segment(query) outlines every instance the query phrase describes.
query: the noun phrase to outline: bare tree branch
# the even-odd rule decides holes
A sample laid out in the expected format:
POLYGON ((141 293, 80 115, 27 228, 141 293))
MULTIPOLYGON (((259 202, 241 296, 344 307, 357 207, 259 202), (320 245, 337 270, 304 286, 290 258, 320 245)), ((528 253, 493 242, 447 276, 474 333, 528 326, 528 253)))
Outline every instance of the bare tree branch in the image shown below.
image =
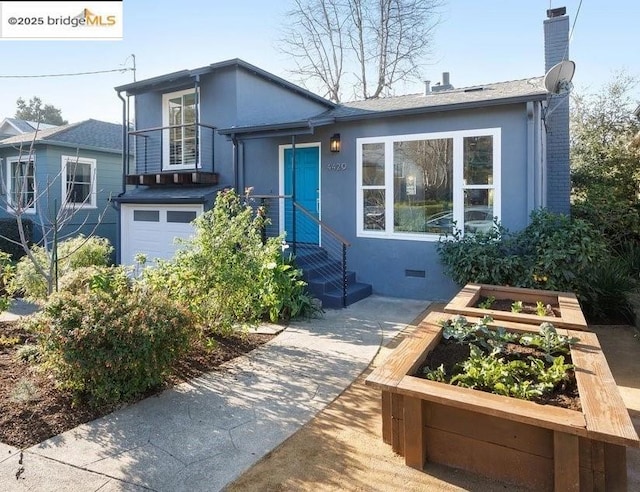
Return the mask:
POLYGON ((355 97, 366 99, 390 94, 396 82, 419 78, 421 69, 429 54, 434 31, 440 21, 440 10, 444 0, 294 0, 292 9, 287 16, 287 25, 280 43, 280 51, 292 57, 295 67, 291 72, 303 79, 303 83, 316 82, 320 84, 322 94, 336 102, 340 102, 343 89, 350 78, 355 97))

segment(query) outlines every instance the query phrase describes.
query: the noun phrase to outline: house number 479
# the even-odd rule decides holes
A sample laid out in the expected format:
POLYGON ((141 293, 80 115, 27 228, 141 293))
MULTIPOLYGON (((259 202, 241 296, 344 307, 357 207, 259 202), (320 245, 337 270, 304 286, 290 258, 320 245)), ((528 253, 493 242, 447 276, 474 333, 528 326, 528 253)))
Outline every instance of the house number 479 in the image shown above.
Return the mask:
POLYGON ((346 163, 331 163, 327 164, 328 171, 344 171, 348 168, 346 163))

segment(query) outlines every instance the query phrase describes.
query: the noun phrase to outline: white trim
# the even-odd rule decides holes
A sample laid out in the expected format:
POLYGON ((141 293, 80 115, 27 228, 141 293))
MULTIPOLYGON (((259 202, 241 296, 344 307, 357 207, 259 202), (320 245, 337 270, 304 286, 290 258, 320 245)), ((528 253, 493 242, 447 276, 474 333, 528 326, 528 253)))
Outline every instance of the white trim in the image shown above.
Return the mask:
POLYGON ((6 173, 7 207, 7 211, 11 213, 15 214, 11 198, 12 194, 12 185, 13 181, 12 164, 18 162, 33 162, 33 168, 34 194, 33 206, 24 210, 24 213, 29 214, 35 214, 37 210, 37 197, 38 199, 36 172, 36 154, 31 155, 15 156, 9 156, 5 158, 6 173))
POLYGON ((61 161, 62 203, 64 207, 74 208, 93 209, 97 208, 97 160, 92 158, 79 157, 75 156, 61 155, 61 161), (86 200, 81 203, 73 202, 67 202, 67 188, 68 184, 67 179, 67 164, 71 161, 72 166, 79 164, 86 164, 90 165, 91 183, 90 200, 86 200))
MULTIPOLYGON (((186 169, 195 169, 201 167, 201 162, 200 149, 196 148, 197 159, 195 163, 190 164, 170 165, 170 133, 169 129, 162 130, 162 138, 163 142, 161 167, 163 171, 186 169)), ((169 120, 168 101, 177 97, 181 97, 188 94, 192 94, 196 95, 196 110, 198 115, 197 121, 200 120, 199 88, 196 94, 196 88, 194 88, 162 94, 162 127, 170 126, 169 120)), ((197 141, 199 148, 201 143, 200 135, 198 135, 197 141)), ((195 131, 199 132, 201 128, 197 127, 195 131)))
MULTIPOLYGON (((321 220, 322 216, 322 151, 321 142, 314 142, 310 143, 305 143, 295 144, 295 149, 317 147, 318 149, 318 202, 318 219, 321 220)), ((283 145, 279 145, 278 151, 279 155, 279 196, 285 196, 284 155, 286 149, 292 149, 294 145, 288 144, 283 145)), ((283 234, 285 231, 285 200, 279 200, 279 234, 283 234)), ((319 228, 319 245, 322 245, 322 233, 320 225, 319 228)))
POLYGON ((494 190, 493 199, 493 215, 500 220, 501 214, 501 127, 453 131, 356 138, 356 237, 435 242, 439 240, 441 234, 422 233, 394 232, 394 187, 393 144, 397 142, 421 140, 453 139, 453 201, 454 205, 453 218, 457 224, 464 224, 464 191, 472 189, 483 189, 494 190), (463 181, 464 151, 464 137, 492 136, 493 140, 493 183, 489 185, 465 185, 463 181), (363 144, 385 143, 385 186, 362 186, 362 150, 363 144), (385 189, 385 231, 372 231, 364 230, 363 207, 363 189, 385 189))

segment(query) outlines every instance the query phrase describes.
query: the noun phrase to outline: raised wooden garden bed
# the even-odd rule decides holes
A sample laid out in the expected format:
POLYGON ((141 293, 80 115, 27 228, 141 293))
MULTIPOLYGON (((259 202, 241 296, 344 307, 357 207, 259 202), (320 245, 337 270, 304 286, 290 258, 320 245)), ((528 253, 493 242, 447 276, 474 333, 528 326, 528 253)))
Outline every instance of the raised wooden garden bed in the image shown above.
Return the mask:
MULTIPOLYGON (((422 470, 426 462, 433 462, 474 472, 490 478, 539 490, 572 491, 625 491, 627 486, 626 446, 640 447, 640 443, 595 334, 590 332, 559 329, 560 334, 581 339, 570 349, 582 407, 580 412, 427 380, 414 375, 432 349, 439 344, 442 334, 441 320, 450 319, 453 315, 436 312, 429 314, 419 325, 366 380, 366 384, 382 390, 382 430, 384 442, 392 445, 394 451, 404 456, 407 465, 422 470)), ((530 332, 532 327, 510 323, 508 331, 530 332)))
POLYGON ((587 330, 587 324, 576 296, 572 293, 541 290, 482 284, 467 284, 444 308, 445 312, 477 317, 490 316, 494 319, 539 326, 542 322, 549 322, 558 328, 567 328, 575 330, 587 330), (519 301, 535 305, 540 301, 545 306, 551 306, 553 314, 543 316, 523 312, 517 313, 509 309, 505 310, 478 307, 479 301, 490 297, 499 300, 519 301))

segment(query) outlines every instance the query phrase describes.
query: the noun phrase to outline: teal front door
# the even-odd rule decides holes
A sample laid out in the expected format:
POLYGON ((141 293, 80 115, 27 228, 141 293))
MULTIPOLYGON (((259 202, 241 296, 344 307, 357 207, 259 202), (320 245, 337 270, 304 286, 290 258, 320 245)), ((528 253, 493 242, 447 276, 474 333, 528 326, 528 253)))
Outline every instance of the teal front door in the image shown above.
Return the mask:
MULTIPOLYGON (((319 216, 320 199, 319 176, 319 147, 295 147, 295 174, 293 171, 293 149, 287 148, 284 152, 284 194, 288 196, 294 196, 295 201, 317 220, 319 216), (295 176, 295 191, 294 188, 294 174, 295 176)), ((294 212, 292 199, 286 199, 285 204, 285 221, 286 241, 291 242, 319 244, 319 225, 305 213, 298 208, 294 212), (295 215, 295 228, 293 221, 295 215)))

